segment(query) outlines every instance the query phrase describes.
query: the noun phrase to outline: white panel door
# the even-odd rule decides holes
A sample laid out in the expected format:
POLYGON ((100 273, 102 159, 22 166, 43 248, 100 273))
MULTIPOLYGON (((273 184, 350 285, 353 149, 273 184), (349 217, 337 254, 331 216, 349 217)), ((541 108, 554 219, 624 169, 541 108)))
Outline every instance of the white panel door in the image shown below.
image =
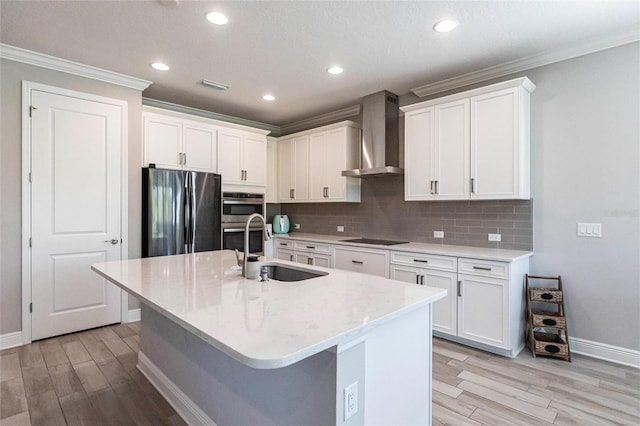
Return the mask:
POLYGON ((216 128, 212 126, 206 126, 189 123, 184 123, 182 127, 183 135, 183 148, 185 156, 185 166, 188 170, 192 170, 215 173, 217 170, 217 165, 216 128))
POLYGON ((277 143, 275 139, 269 138, 267 141, 267 184, 265 201, 268 203, 278 203, 278 162, 277 143))
POLYGON ((519 162, 518 115, 518 88, 511 88, 488 94, 471 97, 471 176, 474 180, 471 199, 505 199, 518 197, 518 166, 519 162))
POLYGON ((303 201, 309 199, 309 165, 310 161, 309 148, 309 136, 303 136, 294 139, 294 154, 293 161, 294 191, 294 199, 297 201, 303 201))
POLYGON ((347 168, 346 162, 347 150, 347 130, 344 128, 329 131, 326 143, 327 159, 325 166, 325 177, 327 184, 327 198, 330 200, 344 200, 346 197, 346 178, 341 175, 342 171, 347 168))
POLYGON ((122 107, 73 97, 32 90, 31 99, 34 108, 31 123, 32 182, 31 186, 32 224, 32 339, 35 340, 89 328, 120 322, 120 290, 90 270, 90 264, 121 259, 121 158, 123 138, 122 107))
POLYGON ((458 297, 458 336, 494 346, 508 348, 508 281, 499 279, 460 274, 461 296, 458 297))
POLYGON ((434 178, 433 173, 434 116, 434 111, 432 107, 422 110, 414 111, 406 113, 405 118, 405 200, 427 200, 434 199, 435 195, 433 187, 434 178))
POLYGON ((264 186, 266 186, 267 180, 267 155, 266 136, 254 136, 248 135, 244 136, 243 157, 243 168, 245 171, 245 184, 264 186))
POLYGON ((223 183, 244 183, 242 179, 242 135, 221 130, 218 133, 218 172, 221 176, 223 183))
POLYGON ((286 202, 293 199, 294 181, 294 170, 293 166, 294 146, 293 140, 290 139, 277 142, 278 170, 278 198, 279 202, 286 202))
POLYGON ((155 164, 159 168, 181 168, 180 156, 182 148, 182 141, 181 126, 180 121, 148 114, 144 114, 144 125, 143 134, 144 140, 144 157, 143 162, 145 166, 151 163, 155 164))
POLYGON ((308 170, 309 182, 309 200, 320 201, 325 199, 325 188, 327 185, 327 180, 325 174, 330 155, 329 152, 330 149, 328 145, 329 135, 328 131, 310 135, 309 142, 309 165, 308 170))
POLYGON ((434 191, 438 200, 464 200, 469 199, 470 173, 469 166, 470 145, 469 126, 469 99, 463 99, 435 106, 435 138, 433 162, 434 176, 434 191))

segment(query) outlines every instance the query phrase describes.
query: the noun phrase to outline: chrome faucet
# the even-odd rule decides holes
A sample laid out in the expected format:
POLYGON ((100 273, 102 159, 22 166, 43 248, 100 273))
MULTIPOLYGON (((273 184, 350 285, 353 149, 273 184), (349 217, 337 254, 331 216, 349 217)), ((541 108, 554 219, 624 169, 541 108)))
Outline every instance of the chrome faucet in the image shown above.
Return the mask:
POLYGON ((244 235, 244 256, 242 264, 242 276, 246 277, 247 262, 249 255, 249 230, 250 224, 254 218, 259 218, 263 223, 263 240, 267 242, 270 238, 267 232, 266 225, 266 221, 264 217, 258 213, 254 213, 249 216, 245 224, 244 235))

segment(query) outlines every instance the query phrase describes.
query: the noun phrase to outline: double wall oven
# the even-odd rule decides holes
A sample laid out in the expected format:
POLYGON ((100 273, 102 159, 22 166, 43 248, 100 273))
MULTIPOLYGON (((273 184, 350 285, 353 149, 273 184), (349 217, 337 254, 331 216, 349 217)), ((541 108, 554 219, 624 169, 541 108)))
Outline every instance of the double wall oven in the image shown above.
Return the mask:
MULTIPOLYGON (((263 194, 240 193, 234 192, 224 192, 222 198, 222 248, 231 250, 236 249, 242 252, 244 249, 244 229, 246 221, 251 214, 258 213, 265 216, 265 199, 263 194)), ((263 226, 261 221, 253 221, 250 228, 249 237, 249 253, 263 253, 263 226)))

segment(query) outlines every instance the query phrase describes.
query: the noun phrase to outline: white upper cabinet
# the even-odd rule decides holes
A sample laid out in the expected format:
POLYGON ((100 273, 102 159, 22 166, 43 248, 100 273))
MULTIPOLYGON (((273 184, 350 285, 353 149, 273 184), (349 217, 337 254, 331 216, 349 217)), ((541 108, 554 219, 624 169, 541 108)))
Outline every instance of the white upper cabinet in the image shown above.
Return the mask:
POLYGON ((268 203, 278 203, 278 177, 277 179, 278 170, 277 139, 272 137, 267 137, 267 184, 265 200, 268 203))
POLYGON ((308 180, 309 152, 309 136, 301 136, 285 139, 281 139, 277 142, 278 162, 278 198, 280 202, 296 202, 308 200, 308 180))
POLYGON ((155 164, 159 168, 185 169, 209 172, 216 172, 216 127, 206 123, 168 116, 144 111, 143 116, 143 165, 155 164))
POLYGON ((280 139, 278 152, 280 156, 279 175, 279 198, 281 202, 297 202, 301 201, 318 202, 334 202, 339 201, 360 202, 360 180, 355 178, 348 178, 341 175, 342 171, 359 167, 360 155, 360 130, 355 123, 346 121, 288 136, 280 139))
POLYGON ((266 187, 267 173, 267 145, 266 136, 258 134, 254 134, 227 128, 221 128, 218 132, 218 170, 222 177, 222 184, 234 184, 266 187))
POLYGON ((536 87, 526 77, 400 108, 405 112, 405 200, 525 199, 529 198, 529 95, 536 87))

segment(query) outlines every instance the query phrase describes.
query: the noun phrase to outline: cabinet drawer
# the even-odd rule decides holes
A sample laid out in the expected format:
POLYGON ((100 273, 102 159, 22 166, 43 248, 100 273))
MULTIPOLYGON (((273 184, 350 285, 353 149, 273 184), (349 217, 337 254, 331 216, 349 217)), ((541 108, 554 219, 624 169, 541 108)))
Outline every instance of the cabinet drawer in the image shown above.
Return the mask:
POLYGON ((500 262, 486 261, 473 259, 459 258, 458 261, 458 272, 466 274, 500 278, 509 278, 509 264, 504 262, 500 262))
POLYGON ((451 271, 455 272, 457 269, 457 258, 453 257, 402 252, 391 252, 391 263, 394 264, 441 270, 451 271))
POLYGON ((354 248, 338 247, 334 247, 333 255, 334 261, 334 268, 351 271, 380 276, 389 278, 389 252, 384 250, 363 250, 354 248))
POLYGON ((278 248, 282 248, 294 250, 294 242, 290 240, 288 240, 276 239, 275 243, 275 247, 278 248))
POLYGON ((330 254, 331 250, 331 246, 329 244, 319 243, 304 241, 294 241, 294 249, 297 250, 310 252, 317 253, 323 253, 330 254))

